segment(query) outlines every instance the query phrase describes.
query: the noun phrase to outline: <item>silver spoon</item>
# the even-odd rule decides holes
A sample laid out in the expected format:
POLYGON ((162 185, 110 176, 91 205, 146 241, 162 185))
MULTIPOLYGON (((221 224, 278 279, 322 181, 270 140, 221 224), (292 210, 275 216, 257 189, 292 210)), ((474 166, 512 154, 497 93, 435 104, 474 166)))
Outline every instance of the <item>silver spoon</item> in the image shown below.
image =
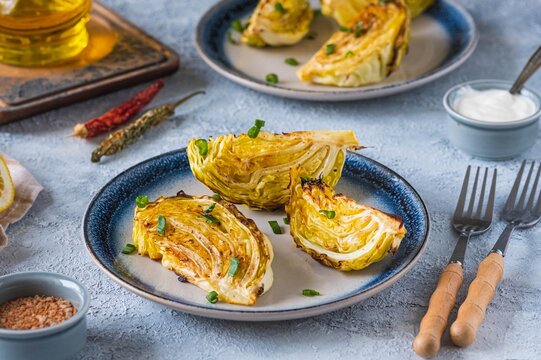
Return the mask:
POLYGON ((514 83, 509 92, 513 95, 519 93, 525 83, 541 66, 541 45, 527 62, 522 71, 514 83))

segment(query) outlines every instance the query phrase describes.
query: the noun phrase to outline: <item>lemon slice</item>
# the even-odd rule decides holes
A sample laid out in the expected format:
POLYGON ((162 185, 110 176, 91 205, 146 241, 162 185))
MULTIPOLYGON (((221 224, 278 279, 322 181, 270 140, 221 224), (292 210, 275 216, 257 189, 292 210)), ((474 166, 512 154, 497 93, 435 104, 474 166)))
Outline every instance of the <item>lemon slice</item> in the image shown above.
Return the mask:
POLYGON ((2 157, 0 157, 0 213, 8 209, 12 204, 14 200, 15 193, 15 189, 13 183, 9 170, 6 163, 2 157))

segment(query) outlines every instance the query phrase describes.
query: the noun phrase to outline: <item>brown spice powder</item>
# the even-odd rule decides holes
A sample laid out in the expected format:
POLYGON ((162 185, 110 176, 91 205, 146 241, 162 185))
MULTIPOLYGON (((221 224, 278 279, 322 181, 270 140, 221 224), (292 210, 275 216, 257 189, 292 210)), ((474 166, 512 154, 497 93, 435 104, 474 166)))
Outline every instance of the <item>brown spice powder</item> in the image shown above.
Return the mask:
POLYGON ((23 297, 12 300, 0 305, 0 328, 19 330, 25 330, 38 329, 52 326, 60 323, 72 317, 78 310, 68 301, 57 297, 36 295, 32 297, 23 297))

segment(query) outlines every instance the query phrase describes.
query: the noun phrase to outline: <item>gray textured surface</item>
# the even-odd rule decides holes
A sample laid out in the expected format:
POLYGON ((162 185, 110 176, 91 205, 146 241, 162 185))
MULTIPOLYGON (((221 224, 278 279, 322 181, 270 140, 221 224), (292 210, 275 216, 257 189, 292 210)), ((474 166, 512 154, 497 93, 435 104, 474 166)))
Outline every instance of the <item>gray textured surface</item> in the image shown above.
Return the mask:
MULTIPOLYGON (((197 20, 213 1, 107 0, 108 4, 178 51, 182 55, 183 69, 167 80, 167 87, 159 96, 160 102, 172 99, 193 89, 207 88, 208 95, 191 102, 178 111, 178 116, 150 132, 141 142, 112 160, 99 165, 91 164, 88 158, 96 143, 66 137, 75 123, 102 112, 138 89, 123 91, 54 111, 12 125, 0 127, 0 149, 17 158, 40 180, 45 189, 27 217, 10 228, 11 243, 0 255, 0 274, 34 270, 59 272, 76 277, 88 286, 93 297, 89 317, 89 340, 81 359, 204 359, 208 358, 341 359, 376 358, 415 359, 411 344, 439 273, 449 255, 455 239, 448 222, 466 164, 497 166, 500 172, 497 212, 501 207, 518 166, 518 160, 496 163, 477 160, 453 148, 445 138, 441 98, 447 88, 461 81, 480 78, 513 78, 525 60, 539 44, 541 37, 541 12, 538 0, 492 1, 468 1, 466 6, 474 16, 481 32, 480 45, 471 59, 457 71, 431 85, 395 97, 354 103, 311 103, 275 98, 244 89, 214 74, 196 55, 192 39, 197 20), (183 146, 191 137, 243 131, 249 128, 256 117, 267 120, 267 128, 276 131, 334 128, 355 130, 363 144, 374 146, 363 153, 391 167, 403 175, 418 189, 429 207, 433 226, 427 251, 413 271, 384 292, 351 308, 315 318, 286 322, 253 324, 210 320, 178 313, 140 298, 116 285, 94 265, 85 252, 80 235, 81 217, 92 195, 112 177, 126 168, 150 157, 183 146)), ((541 356, 540 328, 541 324, 541 227, 517 233, 513 238, 506 261, 506 273, 475 344, 463 350, 453 347, 446 336, 441 353, 442 358, 473 359, 535 359, 541 356)), ((478 264, 504 226, 499 222, 486 236, 473 240, 467 256, 466 283, 470 282, 478 264)), ((523 158, 541 158, 541 140, 523 158)), ((541 91, 540 73, 528 85, 541 91)), ((459 296, 464 299, 465 287, 459 296)))

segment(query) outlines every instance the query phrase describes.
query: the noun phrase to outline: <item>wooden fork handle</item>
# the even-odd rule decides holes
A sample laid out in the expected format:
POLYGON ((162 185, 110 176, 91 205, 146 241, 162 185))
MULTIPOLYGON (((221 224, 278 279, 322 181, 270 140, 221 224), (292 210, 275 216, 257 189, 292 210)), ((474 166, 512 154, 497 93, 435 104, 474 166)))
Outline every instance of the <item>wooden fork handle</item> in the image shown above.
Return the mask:
POLYGON ((474 342, 478 330, 484 318, 487 307, 492 300, 497 286, 503 277, 504 265, 504 259, 502 255, 493 251, 481 262, 476 277, 469 287, 467 296, 463 304, 459 308, 456 321, 451 325, 450 332, 451 338, 454 344, 460 347, 464 347, 468 346, 474 342))
POLYGON ((449 263, 441 274, 436 288, 430 299, 428 309, 420 324, 420 330, 413 343, 413 348, 418 355, 425 358, 430 358, 435 356, 438 352, 440 348, 441 338, 447 326, 449 315, 455 304, 457 294, 461 286, 463 279, 463 267, 458 263, 449 263))

